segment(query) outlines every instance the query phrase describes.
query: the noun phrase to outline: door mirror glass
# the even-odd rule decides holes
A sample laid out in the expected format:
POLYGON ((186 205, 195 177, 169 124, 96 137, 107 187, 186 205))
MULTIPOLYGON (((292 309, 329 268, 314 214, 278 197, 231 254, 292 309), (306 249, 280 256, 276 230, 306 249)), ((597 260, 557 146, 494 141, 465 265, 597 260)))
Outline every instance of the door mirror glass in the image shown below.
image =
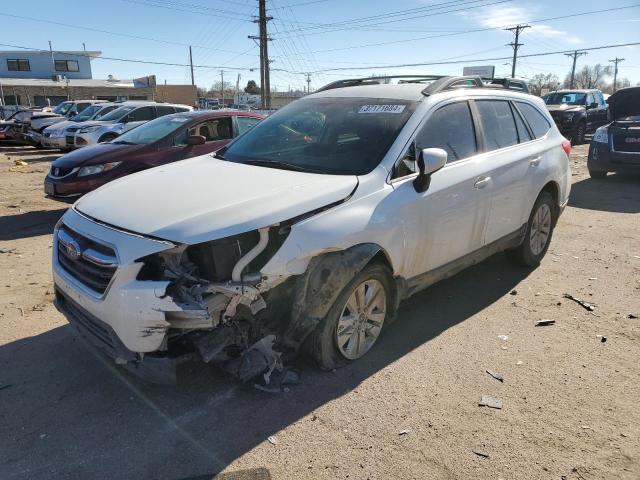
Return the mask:
POLYGON ((447 153, 445 150, 438 148, 426 148, 418 151, 417 159, 416 160, 418 168, 418 175, 414 181, 414 187, 418 193, 422 193, 428 189, 430 183, 431 175, 445 166, 447 162, 447 153))
POLYGON ((206 141, 205 137, 201 135, 192 135, 187 138, 186 142, 187 146, 203 145, 206 141))

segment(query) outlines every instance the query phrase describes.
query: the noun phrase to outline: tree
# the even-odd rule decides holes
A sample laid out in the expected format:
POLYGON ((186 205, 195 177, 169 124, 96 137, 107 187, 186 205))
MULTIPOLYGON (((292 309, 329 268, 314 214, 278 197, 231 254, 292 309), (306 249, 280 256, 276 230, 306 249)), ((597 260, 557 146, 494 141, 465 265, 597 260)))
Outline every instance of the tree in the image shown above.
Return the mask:
POLYGON ((529 88, 531 93, 535 95, 540 96, 543 94, 543 90, 551 91, 556 89, 559 84, 559 79, 557 75, 551 73, 547 74, 540 73, 535 75, 530 79, 529 84, 529 88))
MULTIPOLYGON (((606 87, 605 78, 611 76, 611 66, 603 66, 600 64, 590 66, 586 65, 580 70, 576 72, 574 80, 574 88, 579 89, 603 89, 606 87)), ((571 76, 569 72, 564 81, 565 88, 569 88, 571 76)))
POLYGON ((260 94, 261 91, 260 88, 254 80, 249 80, 247 83, 246 87, 244 89, 245 92, 251 94, 260 94))

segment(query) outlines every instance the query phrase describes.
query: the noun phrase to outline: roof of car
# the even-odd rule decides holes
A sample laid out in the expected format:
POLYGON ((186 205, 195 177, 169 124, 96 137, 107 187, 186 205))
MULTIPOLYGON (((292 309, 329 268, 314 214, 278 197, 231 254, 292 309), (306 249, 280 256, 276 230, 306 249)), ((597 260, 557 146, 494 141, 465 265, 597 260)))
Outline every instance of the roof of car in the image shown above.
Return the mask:
POLYGON ((556 90, 548 93, 561 93, 572 92, 583 93, 594 92, 598 92, 601 90, 595 89, 559 89, 561 90, 556 90))
POLYGON ((424 97, 421 91, 425 89, 425 84, 415 83, 404 83, 402 84, 379 84, 351 86, 339 88, 334 88, 311 94, 306 98, 327 98, 344 97, 377 98, 412 101, 417 101, 424 97))

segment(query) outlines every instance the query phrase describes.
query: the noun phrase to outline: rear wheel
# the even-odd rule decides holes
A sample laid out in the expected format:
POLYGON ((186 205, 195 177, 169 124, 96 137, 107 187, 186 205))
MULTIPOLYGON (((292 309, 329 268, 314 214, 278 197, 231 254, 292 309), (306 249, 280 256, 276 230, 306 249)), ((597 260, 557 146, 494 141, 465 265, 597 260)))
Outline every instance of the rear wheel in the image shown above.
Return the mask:
POLYGON ((576 145, 585 143, 586 127, 586 121, 579 121, 574 130, 574 133, 572 137, 572 142, 576 145))
POLYGON ((596 179, 601 179, 606 177, 607 176, 607 172, 605 171, 598 171, 589 169, 589 174, 591 178, 596 179))
POLYGON ((538 266, 541 260, 547 252, 551 239, 557 215, 557 207, 551 194, 544 190, 539 196, 534 205, 528 221, 524 240, 521 245, 509 251, 510 257, 522 265, 533 267, 538 266))
POLYGON ((308 341, 307 348, 322 369, 327 370, 343 366, 364 356, 373 346, 377 340, 387 319, 391 318, 392 303, 391 273, 387 267, 381 264, 371 264, 358 273, 347 285, 340 294, 324 319, 308 341))

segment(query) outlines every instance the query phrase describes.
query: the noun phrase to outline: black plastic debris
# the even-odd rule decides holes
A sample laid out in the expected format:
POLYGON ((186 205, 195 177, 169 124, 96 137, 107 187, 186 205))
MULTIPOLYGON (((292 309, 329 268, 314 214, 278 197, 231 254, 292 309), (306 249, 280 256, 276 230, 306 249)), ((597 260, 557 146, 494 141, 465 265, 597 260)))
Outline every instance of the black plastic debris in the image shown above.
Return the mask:
POLYGON ((504 382, 504 378, 502 374, 488 370, 485 372, 495 379, 501 382, 504 382))
POLYGON ((535 324, 536 327, 544 326, 548 326, 555 325, 555 320, 543 319, 542 320, 536 321, 535 324))
POLYGON ((487 454, 483 452, 476 450, 472 450, 473 453, 478 456, 485 458, 490 458, 489 454, 487 454))
POLYGON ((573 295, 565 293, 564 295, 563 293, 563 297, 571 300, 582 306, 582 307, 591 312, 595 309, 594 305, 576 298, 573 295))
POLYGON ((628 314, 627 317, 629 319, 638 319, 639 317, 637 315, 633 314, 628 314))
POLYGON ((514 290, 510 291, 510 295, 513 295, 514 296, 518 294, 517 290, 516 289, 512 289, 514 290))

